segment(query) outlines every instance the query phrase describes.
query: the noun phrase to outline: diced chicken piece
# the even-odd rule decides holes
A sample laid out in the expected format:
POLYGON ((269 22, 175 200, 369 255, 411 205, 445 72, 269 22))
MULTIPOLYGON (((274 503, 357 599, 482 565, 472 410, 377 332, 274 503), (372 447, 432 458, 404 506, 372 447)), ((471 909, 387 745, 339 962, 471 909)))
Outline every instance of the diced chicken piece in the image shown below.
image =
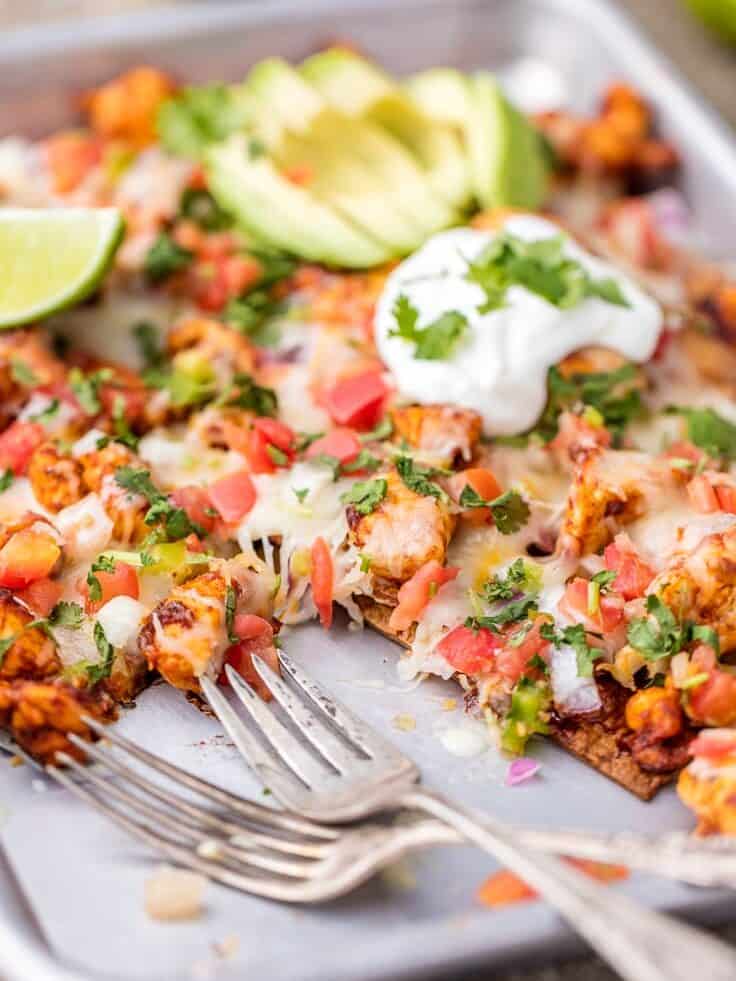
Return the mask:
POLYGON ((385 498, 371 514, 361 515, 350 505, 347 510, 350 542, 370 559, 372 576, 401 583, 409 579, 419 568, 433 558, 444 565, 446 550, 456 523, 447 503, 435 497, 418 494, 406 486, 397 472, 391 471, 382 475, 389 485, 385 498))
POLYGON ((391 409, 391 416, 394 426, 394 441, 400 443, 404 441, 434 461, 448 464, 472 459, 482 430, 482 421, 479 414, 471 410, 438 404, 434 405, 415 405, 391 409))
POLYGON ((138 146, 143 146, 154 141, 156 134, 155 124, 157 111, 161 103, 173 93, 174 85, 170 77, 157 69, 147 66, 139 66, 128 71, 86 95, 85 107, 89 114, 91 127, 105 138, 126 140, 138 146))
POLYGON ((6 682, 17 679, 36 680, 44 680, 58 675, 61 669, 61 663, 54 641, 42 630, 37 627, 29 629, 28 625, 35 619, 27 609, 6 589, 0 589, 0 641, 5 642, 10 638, 16 638, 0 660, 0 680, 6 682))
POLYGON ((113 521, 113 537, 122 542, 139 542, 151 531, 144 521, 149 506, 147 500, 140 495, 132 494, 117 483, 115 475, 119 467, 129 466, 138 469, 148 469, 140 459, 122 444, 115 442, 111 442, 103 448, 84 454, 78 459, 82 467, 84 484, 88 491, 99 494, 106 512, 113 521))
POLYGON ((714 629, 718 634, 722 653, 736 648, 736 528, 724 532, 707 535, 691 552, 675 555, 664 569, 651 583, 648 592, 658 595, 670 608, 677 618, 690 620, 714 629))
POLYGON ((603 450, 589 452, 576 467, 559 541, 560 550, 572 555, 582 555, 597 551, 610 542, 622 527, 655 507, 660 506, 677 491, 677 480, 669 466, 642 453, 603 450))
POLYGON ((83 483, 83 468, 80 462, 70 455, 62 453, 56 444, 46 441, 32 454, 28 468, 28 475, 34 495, 41 505, 49 511, 55 513, 81 500, 86 493, 83 483))
POLYGON ((235 407, 226 407, 210 406, 189 418, 189 429, 203 445, 213 448, 245 452, 254 414, 246 410, 235 407))
POLYGON ((9 732, 21 747, 42 763, 53 763, 57 752, 62 751, 83 762, 84 753, 69 741, 68 734, 73 733, 88 741, 94 741, 95 735, 81 719, 86 714, 104 722, 112 721, 116 716, 115 704, 105 693, 98 690, 93 693, 59 681, 46 683, 20 680, 0 683, 0 725, 9 732))

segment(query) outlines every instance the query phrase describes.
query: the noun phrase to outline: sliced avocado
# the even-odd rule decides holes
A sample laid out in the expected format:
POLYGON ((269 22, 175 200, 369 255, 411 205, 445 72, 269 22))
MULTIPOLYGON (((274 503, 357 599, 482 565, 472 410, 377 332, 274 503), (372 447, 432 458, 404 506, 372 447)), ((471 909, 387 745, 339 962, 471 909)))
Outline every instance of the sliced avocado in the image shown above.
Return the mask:
POLYGON ((467 129, 471 112, 470 94, 466 76, 454 69, 446 68, 434 68, 411 77, 405 85, 411 98, 426 115, 443 123, 456 126, 467 136, 467 129))
POLYGON ((392 257, 391 251, 308 192, 284 179, 265 155, 251 160, 246 139, 241 136, 232 136, 226 142, 208 148, 204 158, 209 187, 219 204, 234 215, 245 231, 274 247, 310 260, 336 266, 355 268, 368 268, 385 262, 392 257))
POLYGON ((422 112, 391 78, 370 62, 356 54, 343 49, 332 49, 311 57, 302 64, 300 72, 333 107, 349 115, 368 119, 387 131, 407 149, 420 163, 432 188, 453 207, 464 208, 469 202, 471 193, 469 169, 458 134, 446 125, 435 123, 422 112))
POLYGON ((536 209, 545 198, 548 172, 546 156, 539 135, 523 116, 506 99, 495 78, 489 73, 482 72, 470 78, 453 69, 437 68, 418 74, 407 82, 407 90, 424 112, 441 121, 459 126, 463 132, 471 166, 472 180, 478 202, 484 207, 504 206, 536 209))
MULTIPOLYGON (((377 180, 382 185, 386 205, 420 231, 411 249, 419 245, 425 236, 455 223, 456 212, 434 192, 421 168, 405 147, 373 122, 348 115, 335 109, 287 63, 271 58, 255 68, 248 77, 247 84, 260 103, 260 115, 273 136, 276 118, 286 130, 297 133, 319 145, 325 163, 339 154, 344 159, 339 166, 355 166, 356 174, 369 171, 373 181, 377 180)), ((379 217, 374 216, 370 226, 380 233, 379 217)), ((269 149, 274 153, 279 139, 269 140, 269 149)))
POLYGON ((468 128, 468 147, 476 195, 483 207, 504 206, 535 209, 544 201, 547 187, 547 164, 539 136, 522 114, 517 111, 505 97, 496 79, 490 73, 480 72, 469 80, 471 92, 471 122, 468 128))

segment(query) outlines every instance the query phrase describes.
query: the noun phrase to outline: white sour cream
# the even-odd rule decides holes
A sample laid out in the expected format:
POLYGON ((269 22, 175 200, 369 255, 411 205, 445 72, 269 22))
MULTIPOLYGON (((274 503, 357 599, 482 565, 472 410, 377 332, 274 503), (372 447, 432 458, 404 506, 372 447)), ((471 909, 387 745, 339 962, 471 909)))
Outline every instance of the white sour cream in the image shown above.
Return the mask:
MULTIPOLYGON (((654 352, 662 325, 662 312, 658 304, 615 267, 590 255, 566 236, 564 254, 579 262, 594 279, 614 278, 630 306, 624 307, 589 297, 570 309, 561 309, 519 285, 508 288, 505 307, 482 315, 477 309, 486 299, 481 287, 464 279, 468 265, 499 233, 460 227, 433 236, 424 247, 397 267, 389 277, 376 309, 375 333, 380 354, 394 375, 401 397, 424 404, 441 401, 476 410, 482 415, 487 435, 514 435, 533 427, 547 402, 547 369, 576 350, 592 345, 610 348, 634 362, 647 362, 654 352), (470 325, 448 360, 417 360, 413 343, 388 334, 397 327, 392 310, 399 294, 405 294, 419 313, 418 327, 422 329, 444 313, 455 310, 465 315, 470 325)), ((529 242, 560 235, 559 226, 530 214, 510 218, 501 228, 529 242)))

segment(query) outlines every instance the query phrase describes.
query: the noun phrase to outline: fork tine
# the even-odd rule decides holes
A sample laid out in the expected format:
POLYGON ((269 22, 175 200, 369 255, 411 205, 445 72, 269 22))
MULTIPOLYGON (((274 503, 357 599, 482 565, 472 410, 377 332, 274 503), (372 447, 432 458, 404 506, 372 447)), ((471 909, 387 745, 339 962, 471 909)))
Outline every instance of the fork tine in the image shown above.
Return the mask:
POLYGON ((298 666, 294 662, 287 654, 279 649, 278 656, 281 664, 295 682, 346 737, 371 758, 396 759, 400 755, 395 747, 357 717, 343 704, 322 688, 298 666))
POLYGON ((275 791, 277 799, 285 798, 292 800, 304 791, 303 785, 281 760, 264 747, 255 738, 218 688, 207 679, 203 678, 199 682, 210 705, 225 729, 250 767, 255 770, 264 784, 275 791))
POLYGON ((151 819, 156 828, 163 827, 174 833, 175 837, 189 839, 184 843, 194 848, 198 855, 202 855, 201 849, 210 844, 215 845, 215 854, 207 856, 217 860, 224 856, 241 867, 263 869, 295 878, 308 878, 314 867, 314 861, 302 861, 286 860, 270 857, 250 848, 243 849, 232 846, 228 841, 212 837, 181 814, 172 814, 171 810, 157 807, 141 796, 129 792, 107 777, 86 770, 84 766, 67 754, 60 751, 57 755, 58 760, 97 786, 108 795, 151 819))
POLYGON ((256 671, 287 714, 299 729, 323 756, 341 772, 355 766, 360 757, 330 730, 293 690, 289 688, 275 672, 258 655, 253 654, 251 659, 256 671))
MULTIPOLYGON (((228 836, 237 836, 243 843, 248 842, 253 848, 264 848, 274 851, 309 858, 319 858, 323 856, 324 846, 319 842, 307 842, 303 843, 285 838, 278 838, 255 831, 248 827, 225 820, 207 809, 199 807, 179 796, 148 780, 135 770, 124 765, 109 752, 103 751, 96 745, 92 745, 71 733, 68 739, 98 762, 168 807, 175 807, 193 821, 228 836)), ((91 779, 92 771, 77 764, 79 771, 87 779, 91 779)), ((267 810, 266 814, 273 813, 267 810)))
POLYGON ((333 775, 333 771, 303 748, 296 739, 282 724, 242 677, 230 665, 226 665, 226 674, 233 690, 265 736, 279 755, 307 787, 319 787, 329 776, 333 775))
POLYGON ((336 891, 327 884, 319 882, 307 883, 280 878, 274 875, 249 876, 235 872, 222 865, 200 857, 160 833, 155 832, 114 807, 54 765, 48 765, 45 771, 72 793, 117 824, 134 837, 163 854, 178 864, 195 871, 215 881, 233 888, 274 900, 299 903, 315 902, 336 895, 336 891))
MULTIPOLYGON (((88 715, 83 715, 82 719, 96 734, 118 748, 125 751, 168 778, 185 786, 217 804, 233 811, 252 821, 270 824, 283 829, 306 834, 316 838, 333 839, 336 835, 333 829, 329 829, 307 820, 287 811, 277 810, 243 799, 168 762, 150 753, 88 715)), ((85 744, 85 750, 91 744, 85 744)), ((223 699, 229 709, 227 701, 223 699)))

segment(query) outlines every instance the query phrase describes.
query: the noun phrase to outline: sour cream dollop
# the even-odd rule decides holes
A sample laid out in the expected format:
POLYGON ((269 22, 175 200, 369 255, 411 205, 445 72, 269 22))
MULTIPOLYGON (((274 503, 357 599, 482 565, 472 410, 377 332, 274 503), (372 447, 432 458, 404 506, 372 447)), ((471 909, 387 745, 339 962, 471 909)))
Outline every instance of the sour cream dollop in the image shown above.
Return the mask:
MULTIPOLYGON (((390 274, 376 308, 375 335, 381 356, 393 374, 401 397, 418 403, 449 402, 480 412, 487 435, 517 435, 534 426, 546 403, 548 369, 566 356, 588 345, 611 348, 633 362, 647 362, 654 352, 662 327, 663 317, 660 305, 617 268, 589 254, 570 238, 564 235, 564 255, 580 263, 594 279, 612 278, 616 282, 630 306, 624 307, 590 296, 571 308, 563 310, 522 286, 509 287, 504 307, 481 315, 477 310, 486 298, 482 288, 464 278, 469 264, 500 232, 461 228, 437 234, 390 274), (447 311, 457 311, 467 317, 468 327, 447 360, 422 360, 415 357, 415 344, 390 334, 396 327, 393 306, 402 293, 419 312, 418 327, 423 328, 447 311)), ((509 219, 499 228, 529 242, 559 236, 559 226, 535 216, 522 214, 509 219)))

